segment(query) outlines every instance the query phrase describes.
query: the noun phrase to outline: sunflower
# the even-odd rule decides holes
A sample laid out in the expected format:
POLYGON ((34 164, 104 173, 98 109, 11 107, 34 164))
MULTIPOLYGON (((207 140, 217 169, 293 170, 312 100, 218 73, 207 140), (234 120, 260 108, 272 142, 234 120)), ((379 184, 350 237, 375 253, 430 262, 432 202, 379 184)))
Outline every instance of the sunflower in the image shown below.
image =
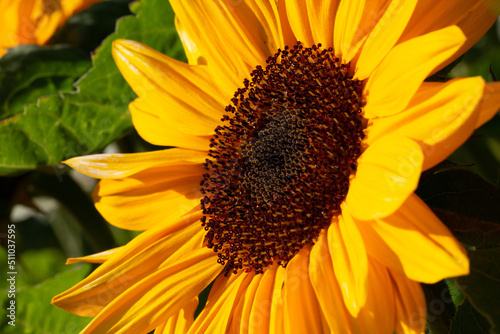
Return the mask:
POLYGON ((47 43, 57 29, 63 25, 69 17, 78 12, 101 0, 0 0, 0 21, 2 22, 0 30, 0 57, 6 53, 8 48, 22 44, 35 44, 42 45, 47 43))
POLYGON ((175 148, 145 153, 95 155, 73 158, 64 163, 87 175, 101 179, 94 192, 96 207, 112 225, 143 232, 124 247, 68 261, 102 263, 93 273, 72 288, 52 299, 54 304, 78 315, 95 317, 81 333, 233 333, 293 333, 422 333, 425 326, 425 302, 420 282, 429 283, 470 272, 466 251, 420 198, 414 194, 421 172, 441 162, 499 110, 500 85, 475 78, 454 79, 443 83, 423 81, 459 57, 484 34, 496 19, 485 1, 317 1, 297 0, 275 1, 170 1, 176 15, 176 26, 184 46, 189 64, 176 61, 136 41, 116 40, 112 52, 120 71, 139 97, 128 106, 136 129, 147 142, 175 148), (198 295, 213 281, 208 300, 198 317, 193 320, 198 295))

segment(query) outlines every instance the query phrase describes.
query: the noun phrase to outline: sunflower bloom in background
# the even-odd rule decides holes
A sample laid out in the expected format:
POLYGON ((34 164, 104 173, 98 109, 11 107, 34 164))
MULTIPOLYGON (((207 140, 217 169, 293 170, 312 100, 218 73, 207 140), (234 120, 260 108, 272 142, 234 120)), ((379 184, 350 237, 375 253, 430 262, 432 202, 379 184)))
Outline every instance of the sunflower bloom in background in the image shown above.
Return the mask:
POLYGON ((6 53, 8 48, 23 44, 35 44, 42 45, 46 44, 58 28, 62 26, 70 16, 83 10, 93 4, 103 0, 0 0, 0 41, 0 57, 6 53))
POLYGON ((451 80, 445 83, 423 82, 430 75, 445 67, 471 47, 497 19, 485 2, 477 1, 263 1, 171 1, 189 65, 169 58, 138 42, 116 40, 113 51, 117 66, 139 97, 129 105, 136 130, 150 143, 177 148, 147 153, 95 155, 71 159, 65 162, 82 173, 101 179, 94 193, 97 208, 110 223, 125 229, 145 231, 125 246, 110 251, 68 261, 103 263, 86 279, 53 299, 54 304, 78 315, 96 317, 81 333, 234 333, 238 332, 265 333, 423 333, 426 308, 420 282, 429 283, 470 272, 466 251, 426 205, 414 194, 421 172, 441 162, 499 110, 500 86, 477 77, 451 80), (207 303, 198 317, 193 321, 198 295, 214 280, 207 303))

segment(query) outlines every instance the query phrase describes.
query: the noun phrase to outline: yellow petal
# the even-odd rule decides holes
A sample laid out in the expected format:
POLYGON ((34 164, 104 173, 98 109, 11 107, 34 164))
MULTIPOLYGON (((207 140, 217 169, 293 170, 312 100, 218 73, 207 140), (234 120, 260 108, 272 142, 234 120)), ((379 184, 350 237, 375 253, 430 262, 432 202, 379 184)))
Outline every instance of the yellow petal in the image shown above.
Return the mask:
POLYGON ((91 177, 102 179, 112 179, 123 178, 154 167, 163 166, 168 166, 183 165, 185 166, 204 163, 207 156, 207 152, 174 148, 165 150, 127 154, 99 154, 77 157, 62 162, 82 173, 91 177))
POLYGON ((292 33, 288 22, 286 19, 286 15, 285 10, 279 8, 278 1, 248 1, 246 3, 257 20, 265 33, 264 36, 267 36, 265 44, 269 55, 274 54, 278 48, 282 48, 287 45, 296 41, 290 38, 292 33))
POLYGON ((194 321, 194 313, 198 305, 198 297, 196 296, 184 307, 176 314, 169 318, 167 322, 159 327, 155 330, 154 334, 183 334, 187 333, 191 326, 194 321))
POLYGON ((341 57, 344 63, 350 62, 359 49, 359 48, 366 37, 364 34, 360 35, 358 28, 362 18, 365 6, 365 0, 341 0, 335 18, 333 36, 334 48, 337 56, 341 57))
POLYGON ((155 145, 166 146, 174 146, 203 151, 207 150, 211 136, 196 136, 182 132, 183 129, 176 127, 175 124, 168 122, 163 118, 161 118, 152 111, 156 110, 159 106, 151 105, 150 101, 138 98, 129 104, 129 108, 134 126, 142 138, 155 145))
POLYGON ((6 48, 15 46, 21 44, 36 44, 41 45, 46 44, 59 27, 61 27, 70 16, 102 0, 82 0, 62 1, 40 0, 3 0, 0 4, 0 21, 2 25, 0 32, 0 48, 6 48))
POLYGON ((222 94, 214 85, 212 79, 203 66, 192 66, 170 58, 140 43, 126 40, 115 40, 113 44, 113 56, 117 65, 125 79, 140 98, 148 101, 149 105, 154 107, 148 111, 166 123, 170 123, 187 134, 198 136, 211 135, 219 123, 228 99, 226 95, 222 94))
POLYGON ((328 244, 330 248, 330 254, 335 274, 346 306, 351 315, 356 317, 360 310, 365 304, 367 293, 367 284, 368 260, 362 237, 356 225, 349 214, 345 204, 342 204, 342 214, 338 218, 338 222, 333 221, 328 230, 328 244))
POLYGON ((328 328, 317 299, 309 275, 309 257, 311 246, 307 245, 302 248, 290 261, 287 265, 284 289, 284 325, 286 333, 325 333, 328 328))
POLYGON ((331 19, 336 15, 339 0, 328 0, 324 1, 308 0, 290 0, 286 2, 286 6, 289 20, 291 24, 296 40, 302 42, 309 47, 315 44, 321 43, 324 48, 333 47, 333 33, 335 20, 331 19))
POLYGON ((272 295, 271 307, 270 320, 270 325, 269 329, 270 333, 277 334, 285 333, 284 322, 284 287, 286 276, 287 270, 281 266, 277 268, 272 295))
POLYGON ((416 6, 417 0, 392 0, 378 22, 377 22, 368 36, 360 52, 360 56, 356 62, 355 78, 359 80, 363 80, 369 77, 372 72, 391 50, 403 32, 416 6))
POLYGON ((434 283, 445 278, 469 274, 469 261, 465 250, 446 227, 433 213, 418 196, 412 194, 397 212, 390 216, 373 221, 357 222, 364 240, 368 254, 394 271, 398 272, 415 281, 427 283, 434 283))
POLYGON ((395 313, 394 292, 394 288, 390 277, 387 268, 370 258, 367 281, 368 285, 367 287, 368 293, 365 305, 360 311, 356 318, 350 316, 350 322, 352 325, 354 333, 393 333, 395 313))
POLYGON ((169 266, 156 271, 131 287, 115 299, 98 314, 80 334, 100 332, 104 334, 111 333, 123 334, 128 333, 146 333, 160 326, 165 320, 178 313, 180 309, 187 305, 219 274, 221 267, 216 265, 217 255, 211 250, 205 247, 190 253, 183 258, 173 263, 169 266))
POLYGON ((191 334, 198 333, 202 334, 207 333, 227 333, 230 319, 238 301, 254 278, 256 274, 243 272, 235 275, 231 275, 227 277, 223 276, 218 277, 211 290, 206 304, 203 310, 196 319, 189 332, 191 334))
POLYGON ((464 44, 451 56, 435 68, 433 73, 445 67, 464 53, 478 41, 488 30, 494 23, 498 15, 491 8, 490 0, 462 0, 458 1, 440 0, 420 0, 409 23, 400 40, 399 43, 452 25, 458 26, 467 38, 464 44))
POLYGON ((391 275, 394 286, 396 309, 396 316, 395 333, 422 334, 425 332, 426 320, 426 303, 423 291, 419 283, 411 280, 395 272, 391 272, 391 275))
POLYGON ((311 24, 309 21, 308 11, 306 2, 303 0, 286 0, 286 6, 287 16, 291 27, 297 41, 304 43, 304 45, 309 46, 316 44, 312 33, 311 24))
POLYGON ((205 231, 199 226, 200 212, 185 217, 169 225, 147 231, 135 238, 100 266, 85 279, 66 291, 53 298, 52 303, 57 306, 80 316, 95 316, 107 305, 113 300, 117 298, 127 290, 159 269, 171 264, 192 251, 201 248, 205 231))
POLYGON ((178 165, 150 168, 124 179, 109 179, 101 180, 94 190, 93 195, 96 208, 108 222, 120 228, 131 230, 146 230, 156 226, 168 224, 168 222, 182 216, 200 204, 200 200, 203 196, 200 191, 201 176, 205 171, 202 165, 191 165, 178 165))
POLYGON ((186 29, 184 24, 183 24, 176 15, 175 20, 175 24, 179 37, 181 41, 189 64, 192 65, 206 65, 207 60, 203 56, 200 49, 197 46, 194 40, 190 38, 189 34, 186 29))
POLYGON ((266 333, 270 331, 270 326, 271 308, 272 304, 276 302, 273 298, 273 293, 278 265, 274 265, 267 268, 262 275, 261 281, 255 293, 255 297, 251 307, 248 323, 248 334, 255 334, 266 333))
POLYGON ((426 77, 438 66, 454 54, 465 43, 465 37, 457 26, 451 26, 422 36, 416 37, 394 47, 372 74, 368 80, 364 89, 364 94, 367 98, 367 103, 364 109, 364 117, 369 119, 396 114, 406 107, 426 77))
POLYGON ((408 137, 420 144, 424 155, 423 170, 427 169, 442 161, 469 138, 473 131, 476 124, 477 114, 477 107, 481 99, 484 87, 484 81, 480 77, 472 78, 451 80, 445 83, 424 83, 411 101, 404 112, 386 117, 373 119, 369 124, 367 136, 364 138, 364 142, 369 145, 389 134, 399 135, 408 137))
POLYGON ((250 322, 250 316, 251 312, 256 296, 257 289, 259 288, 263 275, 256 275, 252 279, 245 292, 241 296, 237 302, 236 306, 232 313, 231 320, 230 328, 229 332, 234 333, 248 333, 251 327, 254 327, 254 324, 250 322))
POLYGON ((122 250, 123 247, 118 247, 116 248, 115 248, 98 253, 82 257, 70 258, 67 259, 66 264, 72 264, 80 262, 93 263, 103 263, 113 256, 115 254, 122 250))
POLYGON ((265 60, 279 47, 280 41, 273 40, 276 36, 275 32, 276 22, 260 22, 261 17, 274 19, 272 8, 254 5, 250 5, 245 2, 223 1, 213 1, 195 0, 187 2, 179 0, 172 0, 171 5, 176 15, 184 28, 184 30, 206 59, 208 68, 219 85, 230 98, 246 77, 255 66, 265 64, 265 60))
POLYGON ((343 297, 339 287, 339 284, 335 275, 330 254, 329 245, 326 231, 323 231, 318 238, 311 251, 310 258, 309 272, 311 283, 316 294, 317 299, 325 318, 332 333, 348 333, 352 332, 351 325, 344 303, 343 297))
POLYGON ((482 100, 479 107, 479 113, 477 122, 475 127, 477 128, 479 127, 488 121, 495 115, 497 114, 500 108, 500 82, 492 82, 486 84, 484 91, 482 100))
POLYGON ((420 177, 423 155, 419 145, 410 139, 399 136, 386 136, 369 146, 358 160, 358 166, 354 177, 351 181, 346 199, 347 207, 354 217, 361 220, 368 220, 389 215, 395 212, 400 206, 416 188, 420 177))

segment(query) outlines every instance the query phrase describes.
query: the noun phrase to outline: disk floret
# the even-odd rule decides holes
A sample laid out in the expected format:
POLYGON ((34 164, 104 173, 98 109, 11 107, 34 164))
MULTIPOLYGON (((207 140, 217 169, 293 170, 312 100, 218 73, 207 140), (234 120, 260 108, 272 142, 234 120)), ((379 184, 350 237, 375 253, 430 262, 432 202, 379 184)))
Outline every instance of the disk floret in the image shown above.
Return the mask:
POLYGON ((348 190, 350 177, 355 172, 363 138, 362 99, 362 82, 353 79, 349 74, 349 64, 342 64, 331 49, 322 49, 321 44, 307 48, 299 42, 291 48, 286 47, 267 59, 265 68, 258 65, 251 74, 251 80, 245 79, 243 88, 237 90, 210 143, 209 158, 204 165, 207 170, 200 184, 204 197, 201 202, 203 213, 202 224, 206 231, 207 246, 218 253, 218 262, 226 267, 226 273, 242 270, 260 273, 268 266, 276 262, 284 266, 304 245, 314 243, 322 229, 328 226, 337 214, 348 190))

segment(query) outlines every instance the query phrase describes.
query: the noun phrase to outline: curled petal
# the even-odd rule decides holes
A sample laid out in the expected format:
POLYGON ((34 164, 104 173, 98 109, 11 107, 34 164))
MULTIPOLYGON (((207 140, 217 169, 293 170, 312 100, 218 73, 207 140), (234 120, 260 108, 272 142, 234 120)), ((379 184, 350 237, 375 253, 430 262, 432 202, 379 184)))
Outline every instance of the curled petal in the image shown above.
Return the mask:
POLYGON ((368 79, 364 91, 367 101, 364 111, 364 117, 369 119, 391 115, 401 112, 408 104, 426 77, 438 66, 454 54, 465 42, 466 38, 457 26, 452 26, 421 36, 412 39, 400 44, 393 48, 368 79))
POLYGON ((127 177, 148 169, 161 166, 165 166, 165 172, 168 172, 168 166, 174 167, 180 165, 200 164, 204 163, 207 156, 207 152, 174 148, 172 149, 140 153, 124 154, 97 154, 72 158, 63 162, 71 167, 84 174, 91 177, 101 179, 115 179, 127 177))
POLYGON ((469 261, 465 250, 446 227, 423 202, 419 197, 413 194, 408 199, 397 212, 390 216, 372 221, 357 222, 364 240, 368 254, 394 271, 404 275, 413 280, 425 283, 434 283, 445 278, 469 274, 469 261))
POLYGON ((167 322, 159 327, 155 330, 154 334, 183 334, 187 333, 190 327, 194 321, 194 314, 199 302, 197 295, 184 307, 176 314, 170 317, 167 322))
POLYGON ((236 275, 231 275, 227 277, 221 276, 216 280, 210 292, 206 305, 195 321, 188 333, 224 333, 228 332, 229 322, 238 301, 244 294, 255 275, 252 273, 241 273, 236 275))
POLYGON ((140 282, 156 271, 176 261, 202 246, 204 232, 197 223, 201 217, 200 213, 196 213, 164 226, 149 230, 136 237, 102 264, 87 277, 71 288, 53 298, 52 303, 57 306, 80 316, 96 316, 104 307, 127 291, 131 287, 140 282))
POLYGON ((346 199, 347 207, 354 217, 361 220, 369 220, 390 215, 396 211, 400 206, 416 188, 420 176, 423 160, 423 154, 419 145, 408 138, 397 136, 386 136, 377 141, 369 147, 358 160, 358 167, 355 175, 351 182, 346 199))
POLYGON ((115 254, 121 251, 122 247, 118 247, 116 248, 110 249, 102 252, 82 257, 70 258, 67 259, 66 264, 72 264, 80 262, 93 263, 103 263, 113 256, 115 254))
POLYGON ((324 333, 327 325, 321 310, 309 276, 309 262, 310 246, 304 246, 290 261, 287 265, 284 289, 284 327, 286 333, 324 333))
POLYGON ((368 292, 367 287, 368 261, 367 255, 362 238, 356 225, 350 216, 345 204, 342 204, 342 214, 338 218, 338 222, 332 222, 328 230, 328 244, 330 248, 330 254, 335 275, 339 284, 345 304, 351 315, 356 316, 365 304, 368 292))
POLYGON ((127 290, 103 309, 89 324, 81 333, 83 334, 99 332, 104 333, 135 333, 148 332, 160 326, 165 320, 176 314, 190 303, 220 272, 221 268, 215 265, 217 256, 213 251, 207 248, 202 248, 188 254, 183 258, 162 269, 156 271, 127 290))
MULTIPOLYGON (((427 169, 442 161, 469 138, 472 133, 477 122, 478 112, 478 106, 482 98, 485 85, 483 79, 479 77, 474 78, 456 79, 443 83, 424 83, 417 92, 404 112, 386 117, 377 118, 370 121, 368 128, 367 135, 364 140, 368 145, 387 135, 397 135, 409 137, 420 144, 424 155, 423 170, 427 169)), ((492 95, 492 100, 485 102, 485 106, 492 106, 495 102, 492 95)), ((489 113, 486 107, 484 112, 489 113)))

